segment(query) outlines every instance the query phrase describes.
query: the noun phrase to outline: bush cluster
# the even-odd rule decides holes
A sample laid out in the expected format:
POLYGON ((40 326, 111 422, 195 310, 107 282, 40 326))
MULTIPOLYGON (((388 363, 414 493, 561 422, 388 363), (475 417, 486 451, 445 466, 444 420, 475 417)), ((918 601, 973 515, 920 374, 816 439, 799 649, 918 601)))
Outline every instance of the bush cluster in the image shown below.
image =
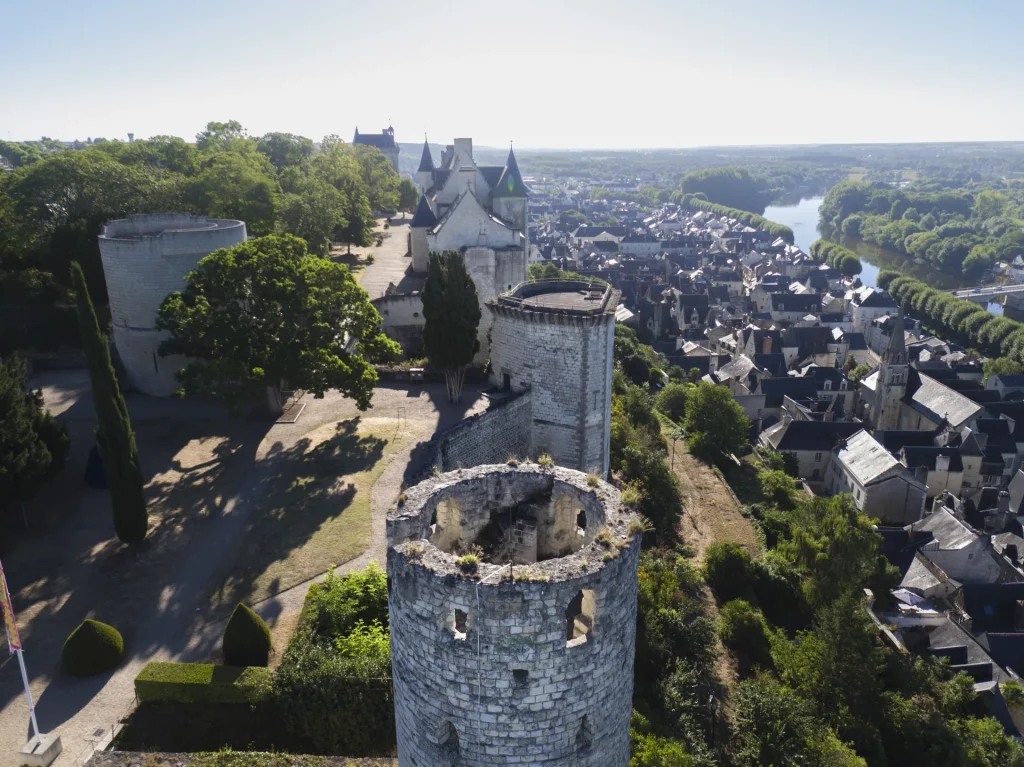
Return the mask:
POLYGON ((271 632, 266 623, 249 606, 239 603, 230 617, 223 636, 223 650, 225 662, 228 666, 267 666, 272 648, 271 632))
POLYGON ((120 633, 112 626, 87 618, 69 635, 62 648, 62 669, 65 673, 75 676, 88 676, 105 672, 114 669, 120 662, 124 652, 124 643, 120 633))

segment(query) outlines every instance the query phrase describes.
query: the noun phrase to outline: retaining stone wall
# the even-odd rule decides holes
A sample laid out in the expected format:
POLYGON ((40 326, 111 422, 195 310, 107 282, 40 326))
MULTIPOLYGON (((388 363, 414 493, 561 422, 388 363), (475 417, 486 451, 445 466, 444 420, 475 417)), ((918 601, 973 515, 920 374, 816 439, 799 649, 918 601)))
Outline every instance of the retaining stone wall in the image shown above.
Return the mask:
POLYGON ((491 405, 488 410, 464 420, 436 438, 436 451, 433 465, 444 471, 450 471, 461 467, 468 468, 482 464, 503 463, 512 455, 524 459, 531 455, 532 395, 527 391, 512 399, 491 405))

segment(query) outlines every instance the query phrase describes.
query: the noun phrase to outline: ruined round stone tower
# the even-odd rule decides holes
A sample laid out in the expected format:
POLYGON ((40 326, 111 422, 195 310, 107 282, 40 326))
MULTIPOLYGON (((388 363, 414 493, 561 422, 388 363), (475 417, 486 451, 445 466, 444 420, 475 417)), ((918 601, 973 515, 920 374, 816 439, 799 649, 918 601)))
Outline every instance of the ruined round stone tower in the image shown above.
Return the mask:
POLYGON ((400 767, 494 767, 498 765, 541 764, 552 767, 626 767, 628 763, 637 605, 637 575, 640 541, 636 515, 621 506, 618 492, 611 486, 575 470, 526 464, 480 466, 439 475, 411 488, 387 519, 390 632, 400 767), (475 568, 459 557, 473 552, 479 561, 475 568))
POLYGON ((162 301, 170 293, 184 289, 186 276, 202 258, 217 249, 233 246, 246 240, 246 226, 242 221, 210 218, 183 213, 138 215, 105 223, 98 239, 112 316, 113 341, 132 386, 145 393, 158 396, 170 394, 178 388, 174 374, 187 362, 183 357, 160 358, 157 350, 166 333, 155 329, 156 316, 162 301))
POLYGON ((606 476, 609 468, 610 429, 615 313, 620 294, 607 285, 568 280, 526 282, 486 304, 493 317, 490 353, 492 382, 499 387, 516 391, 532 390, 532 455, 550 454, 558 464, 606 476))

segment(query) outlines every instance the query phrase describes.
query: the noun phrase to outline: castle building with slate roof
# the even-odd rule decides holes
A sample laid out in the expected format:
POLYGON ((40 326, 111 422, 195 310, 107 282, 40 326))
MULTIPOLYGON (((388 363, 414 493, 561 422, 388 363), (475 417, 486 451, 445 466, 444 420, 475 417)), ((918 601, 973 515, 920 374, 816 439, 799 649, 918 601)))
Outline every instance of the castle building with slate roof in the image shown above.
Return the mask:
MULTIPOLYGON (((410 248, 413 272, 426 273, 431 252, 453 250, 463 253, 468 271, 474 280, 481 305, 526 280, 529 248, 527 224, 529 193, 511 148, 504 166, 479 165, 473 158, 472 138, 458 138, 442 152, 439 165, 435 167, 428 143, 424 142, 421 160, 414 178, 422 195, 410 226, 410 248)), ((487 354, 486 339, 491 320, 486 311, 479 327, 483 359, 487 354)))
POLYGON ((356 128, 352 144, 376 147, 391 163, 396 173, 399 172, 399 158, 400 148, 394 137, 394 128, 390 126, 377 134, 363 134, 356 128))

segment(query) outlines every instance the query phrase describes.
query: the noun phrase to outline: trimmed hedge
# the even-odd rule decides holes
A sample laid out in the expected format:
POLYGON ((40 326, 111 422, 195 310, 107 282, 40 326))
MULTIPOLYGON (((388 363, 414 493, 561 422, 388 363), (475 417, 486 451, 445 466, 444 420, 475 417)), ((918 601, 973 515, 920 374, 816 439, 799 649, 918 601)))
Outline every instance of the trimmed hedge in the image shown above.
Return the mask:
POLYGON ((234 610, 227 624, 223 638, 223 651, 226 664, 230 666, 267 666, 272 646, 271 632, 266 623, 249 606, 239 603, 234 610))
POLYGON ((114 627, 91 619, 86 619, 69 636, 62 647, 62 669, 65 673, 75 676, 88 676, 105 672, 117 667, 123 655, 124 645, 122 636, 114 627))
POLYGON ((268 669, 261 667, 239 667, 192 663, 150 662, 135 679, 136 694, 140 702, 215 703, 255 703, 265 698, 269 693, 272 674, 268 669))

